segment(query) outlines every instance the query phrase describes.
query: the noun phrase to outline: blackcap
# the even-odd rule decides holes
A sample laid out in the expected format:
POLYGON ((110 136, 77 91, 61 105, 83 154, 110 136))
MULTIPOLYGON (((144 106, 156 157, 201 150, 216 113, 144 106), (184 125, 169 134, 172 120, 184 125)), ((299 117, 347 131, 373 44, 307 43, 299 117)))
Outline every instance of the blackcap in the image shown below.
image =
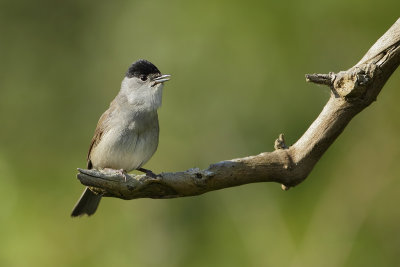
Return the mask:
MULTIPOLYGON (((108 108, 102 115, 99 120, 93 137, 90 146, 87 158, 87 169, 104 169, 106 168, 120 170, 123 174, 135 170, 144 171, 147 175, 154 176, 152 172, 141 167, 150 159, 157 149, 159 137, 159 127, 157 109, 161 106, 162 98, 162 92, 164 83, 170 79, 170 75, 162 75, 156 66, 146 60, 138 60, 130 66, 122 82, 120 91, 108 108)), ((88 188, 86 188, 74 208, 71 215, 73 217, 80 216, 85 214, 90 215, 94 214, 98 206, 102 196, 94 193, 88 188)))

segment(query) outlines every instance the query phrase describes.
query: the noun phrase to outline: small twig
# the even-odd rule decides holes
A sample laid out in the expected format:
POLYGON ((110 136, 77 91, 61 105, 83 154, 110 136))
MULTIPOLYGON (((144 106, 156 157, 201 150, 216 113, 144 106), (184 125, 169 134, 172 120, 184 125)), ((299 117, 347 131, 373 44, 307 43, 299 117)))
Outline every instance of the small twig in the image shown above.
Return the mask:
POLYGON ((307 83, 308 82, 310 82, 318 84, 326 85, 330 87, 332 86, 335 78, 335 74, 331 72, 332 73, 326 74, 307 74, 305 75, 307 83))
POLYGON ((280 134, 278 138, 278 139, 275 140, 274 146, 275 150, 282 149, 286 149, 289 147, 285 144, 284 135, 282 134, 280 134))

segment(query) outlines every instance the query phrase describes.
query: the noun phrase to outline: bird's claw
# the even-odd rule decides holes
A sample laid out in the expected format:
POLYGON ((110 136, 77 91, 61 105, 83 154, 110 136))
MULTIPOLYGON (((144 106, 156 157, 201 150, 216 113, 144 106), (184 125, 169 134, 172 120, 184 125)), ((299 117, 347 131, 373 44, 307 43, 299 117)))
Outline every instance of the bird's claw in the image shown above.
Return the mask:
POLYGON ((119 174, 124 177, 124 181, 127 182, 127 172, 122 169, 120 169, 118 170, 118 174, 119 174))

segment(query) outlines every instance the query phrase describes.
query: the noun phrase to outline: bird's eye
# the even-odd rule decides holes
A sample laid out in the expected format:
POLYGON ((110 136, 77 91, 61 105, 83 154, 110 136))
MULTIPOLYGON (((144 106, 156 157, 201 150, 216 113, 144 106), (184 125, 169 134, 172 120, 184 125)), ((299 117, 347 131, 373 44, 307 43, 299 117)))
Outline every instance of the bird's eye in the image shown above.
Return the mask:
POLYGON ((146 81, 147 80, 147 76, 142 76, 141 79, 142 81, 146 81))

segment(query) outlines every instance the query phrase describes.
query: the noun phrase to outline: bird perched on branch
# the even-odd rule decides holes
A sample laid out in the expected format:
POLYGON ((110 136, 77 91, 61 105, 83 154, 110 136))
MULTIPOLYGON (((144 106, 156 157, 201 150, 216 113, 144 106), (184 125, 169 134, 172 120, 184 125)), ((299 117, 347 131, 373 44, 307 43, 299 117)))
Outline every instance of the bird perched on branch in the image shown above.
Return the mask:
MULTIPOLYGON (((162 98, 162 92, 164 83, 170 79, 170 75, 162 75, 158 68, 150 62, 146 60, 138 60, 130 66, 122 82, 120 91, 111 103, 109 108, 102 115, 99 120, 93 137, 90 146, 87 158, 87 169, 102 169, 107 168, 120 170, 123 175, 133 170, 138 170, 144 172, 151 177, 156 175, 152 172, 141 167, 152 157, 157 148, 159 136, 159 129, 157 109, 161 106, 162 98)), ((71 216, 74 217, 86 214, 90 216, 95 213, 102 196, 93 192, 87 187, 73 209, 71 216)))

